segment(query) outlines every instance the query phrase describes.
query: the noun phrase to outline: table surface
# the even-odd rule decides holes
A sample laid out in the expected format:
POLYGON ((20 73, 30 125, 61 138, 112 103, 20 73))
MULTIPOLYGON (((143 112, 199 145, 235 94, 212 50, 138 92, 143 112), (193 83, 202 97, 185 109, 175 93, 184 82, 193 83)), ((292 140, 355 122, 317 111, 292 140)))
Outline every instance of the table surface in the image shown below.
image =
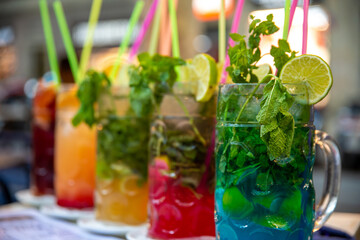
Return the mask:
MULTIPOLYGON (((356 240, 360 240, 360 213, 350 213, 334 212, 330 217, 326 223, 325 225, 345 232, 356 238, 356 240)), ((0 207, 0 212, 4 210, 19 209, 28 209, 32 207, 21 205, 23 204, 16 203, 12 203, 14 204, 5 205, 0 207)))

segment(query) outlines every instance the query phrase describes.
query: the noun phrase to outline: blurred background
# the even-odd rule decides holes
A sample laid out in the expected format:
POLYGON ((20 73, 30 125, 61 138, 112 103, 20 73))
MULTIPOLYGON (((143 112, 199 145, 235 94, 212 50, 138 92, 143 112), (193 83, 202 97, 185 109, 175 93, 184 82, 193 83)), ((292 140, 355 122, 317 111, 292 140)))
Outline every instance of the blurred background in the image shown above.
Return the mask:
MULTIPOLYGON (((37 0, 0 0, 0 205, 15 201, 14 194, 17 190, 29 188, 29 171, 32 159, 31 124, 31 106, 37 81, 49 70, 47 55, 37 0)), ((331 134, 341 146, 343 153, 343 167, 341 191, 336 211, 347 212, 360 212, 360 57, 360 0, 312 0, 309 13, 309 26, 308 53, 319 55, 330 64, 334 79, 333 87, 329 95, 323 101, 316 105, 316 127, 331 134)), ((218 24, 214 16, 218 10, 220 0, 180 0, 178 4, 178 19, 181 54, 182 58, 189 58, 200 52, 205 52, 218 59, 218 24)), ((90 64, 97 67, 106 66, 109 60, 116 55, 117 47, 124 37, 130 15, 134 6, 135 0, 104 0, 99 22, 94 39, 94 49, 90 64)), ((86 35, 88 18, 91 6, 91 0, 63 0, 63 5, 76 49, 79 54, 86 35)), ((245 3, 239 30, 239 34, 247 34, 250 14, 262 19, 269 13, 273 13, 276 24, 282 27, 284 16, 284 0, 249 0, 245 3)), ((62 80, 66 82, 73 81, 59 30, 54 15, 50 10, 62 80)), ((292 49, 301 52, 302 22, 302 9, 297 8, 289 38, 292 49)), ((314 178, 319 197, 321 193, 325 175, 322 162, 316 162, 314 178)), ((170 54, 170 46, 165 32, 159 40, 159 48, 163 54, 170 54)), ((228 32, 231 25, 232 16, 236 1, 226 0, 226 5, 228 16, 228 32)), ((278 35, 263 42, 263 52, 267 52, 271 44, 277 45, 278 35)), ((133 36, 139 31, 139 25, 135 30, 133 36)), ((141 50, 147 50, 146 43, 141 50)), ((300 8, 303 1, 299 0, 300 8)), ((146 1, 148 6, 151 1, 146 1)))

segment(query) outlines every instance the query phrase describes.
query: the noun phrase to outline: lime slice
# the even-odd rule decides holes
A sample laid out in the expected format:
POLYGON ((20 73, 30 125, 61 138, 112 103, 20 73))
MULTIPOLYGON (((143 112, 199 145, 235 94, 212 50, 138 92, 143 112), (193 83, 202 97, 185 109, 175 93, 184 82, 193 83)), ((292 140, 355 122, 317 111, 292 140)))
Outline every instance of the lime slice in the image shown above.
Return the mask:
POLYGON ((263 65, 259 65, 258 68, 253 70, 253 74, 257 76, 259 82, 267 75, 270 73, 271 73, 271 69, 270 65, 266 64, 261 64, 263 65))
POLYGON ((197 101, 201 102, 205 102, 209 100, 212 96, 216 89, 218 77, 217 70, 217 65, 214 59, 210 56, 206 54, 200 54, 195 56, 191 64, 194 68, 194 70, 198 80, 197 90, 195 95, 197 101))
POLYGON ((132 197, 138 195, 140 191, 139 184, 138 186, 139 177, 135 175, 131 175, 125 177, 120 180, 120 191, 125 194, 132 197))
MULTIPOLYGON (((259 82, 267 75, 270 73, 271 73, 271 68, 269 64, 261 64, 263 65, 259 65, 258 68, 253 70, 252 73, 257 77, 259 82)), ((250 76, 248 73, 246 81, 249 82, 250 82, 250 76)))
POLYGON ((328 93, 333 83, 332 73, 328 64, 321 58, 317 56, 311 55, 302 55, 289 61, 284 65, 280 74, 280 78, 283 83, 296 84, 303 84, 306 86, 307 92, 305 95, 300 92, 294 92, 296 101, 303 104, 315 104, 322 100, 328 93))
POLYGON ((178 75, 179 81, 187 84, 188 90, 190 94, 196 95, 198 84, 198 77, 196 72, 195 71, 195 67, 191 64, 189 60, 187 60, 187 64, 182 66, 179 66, 178 69, 178 75))

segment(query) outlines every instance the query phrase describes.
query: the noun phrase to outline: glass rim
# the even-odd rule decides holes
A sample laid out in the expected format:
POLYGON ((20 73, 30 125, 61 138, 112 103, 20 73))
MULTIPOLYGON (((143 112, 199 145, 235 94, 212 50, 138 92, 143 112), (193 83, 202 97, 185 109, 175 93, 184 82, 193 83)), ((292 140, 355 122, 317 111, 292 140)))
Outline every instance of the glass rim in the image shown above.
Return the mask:
MULTIPOLYGON (((227 83, 223 84, 219 84, 219 87, 232 86, 257 86, 259 83, 227 83)), ((306 88, 306 84, 304 83, 281 83, 285 86, 305 86, 306 88)), ((261 83, 260 82, 260 87, 262 85, 266 85, 268 82, 266 83, 261 83)))

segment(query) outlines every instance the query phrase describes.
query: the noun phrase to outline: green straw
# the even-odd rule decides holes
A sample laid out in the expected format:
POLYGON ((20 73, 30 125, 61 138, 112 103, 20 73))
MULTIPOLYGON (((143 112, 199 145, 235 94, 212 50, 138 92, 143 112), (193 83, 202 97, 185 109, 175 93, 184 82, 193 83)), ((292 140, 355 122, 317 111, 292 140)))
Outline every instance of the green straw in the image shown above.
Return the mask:
POLYGON ((144 6, 144 1, 142 0, 138 0, 136 3, 130 18, 126 33, 122 42, 119 48, 118 55, 110 74, 110 79, 115 79, 117 71, 120 65, 121 61, 121 57, 124 53, 128 47, 129 43, 130 43, 131 35, 138 21, 144 6))
POLYGON ((53 6, 57 20, 62 36, 62 37, 65 47, 73 76, 76 83, 79 84, 78 71, 78 62, 76 54, 74 47, 72 43, 71 37, 66 19, 64 13, 61 1, 60 0, 56 0, 53 4, 53 6))
POLYGON ((88 24, 88 29, 86 38, 83 50, 81 55, 80 64, 79 74, 78 78, 81 82, 85 75, 86 69, 87 68, 92 49, 93 41, 93 37, 98 20, 99 15, 101 10, 102 0, 93 0, 88 24))
POLYGON ((225 61, 225 57, 226 53, 225 54, 226 46, 226 29, 225 10, 225 0, 221 0, 221 8, 219 20, 219 50, 218 48, 219 54, 219 62, 223 63, 225 61))
POLYGON ((169 6, 170 18, 172 42, 172 51, 173 57, 180 57, 179 41, 178 34, 177 20, 176 11, 175 7, 174 0, 169 0, 169 6))
POLYGON ((162 4, 162 0, 160 0, 160 2, 157 9, 153 25, 152 32, 150 40, 149 51, 150 55, 154 55, 156 51, 159 37, 160 25, 161 14, 162 4))
POLYGON ((289 27, 290 14, 291 0, 286 0, 285 5, 285 18, 284 22, 283 37, 284 40, 287 40, 288 37, 289 27))
POLYGON ((55 44, 52 31, 51 22, 48 9, 47 2, 46 0, 39 0, 39 4, 41 16, 43 27, 45 38, 48 55, 49 62, 50 66, 52 72, 56 75, 55 84, 58 87, 60 84, 60 74, 56 51, 55 44))

